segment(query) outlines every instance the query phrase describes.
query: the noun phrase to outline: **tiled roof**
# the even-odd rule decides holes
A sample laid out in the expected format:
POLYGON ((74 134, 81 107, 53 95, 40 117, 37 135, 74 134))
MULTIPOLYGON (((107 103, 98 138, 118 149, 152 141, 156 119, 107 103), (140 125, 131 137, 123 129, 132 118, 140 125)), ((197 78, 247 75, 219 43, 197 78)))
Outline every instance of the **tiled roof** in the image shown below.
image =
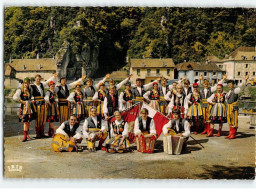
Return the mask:
POLYGON ((222 70, 218 68, 218 67, 215 63, 197 62, 185 62, 183 63, 177 64, 176 67, 178 71, 181 70, 188 70, 205 71, 222 71, 222 70))
POLYGON ((155 68, 164 67, 171 67, 175 68, 175 65, 172 58, 165 58, 161 59, 130 59, 130 66, 134 68, 145 68, 150 67, 152 68, 157 67, 155 68))
POLYGON ((10 76, 11 74, 12 68, 8 63, 6 64, 5 65, 5 76, 10 76))
POLYGON ((111 73, 110 78, 117 79, 124 79, 128 77, 129 75, 127 71, 115 71, 111 73))
POLYGON ((234 51, 229 54, 229 55, 225 57, 225 59, 240 60, 255 60, 251 57, 256 57, 256 48, 254 47, 240 47, 238 48, 234 51), (247 58, 244 58, 245 57, 247 58))

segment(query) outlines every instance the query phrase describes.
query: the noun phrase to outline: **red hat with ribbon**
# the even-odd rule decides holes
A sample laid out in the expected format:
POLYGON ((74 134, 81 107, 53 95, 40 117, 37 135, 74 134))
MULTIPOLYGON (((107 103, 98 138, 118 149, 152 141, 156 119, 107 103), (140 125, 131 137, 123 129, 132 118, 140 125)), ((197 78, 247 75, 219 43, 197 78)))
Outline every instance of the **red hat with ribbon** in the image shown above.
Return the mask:
POLYGON ((197 83, 193 83, 193 87, 198 87, 200 85, 197 83))
POLYGON ((51 81, 47 84, 50 86, 55 84, 55 82, 53 81, 51 81))

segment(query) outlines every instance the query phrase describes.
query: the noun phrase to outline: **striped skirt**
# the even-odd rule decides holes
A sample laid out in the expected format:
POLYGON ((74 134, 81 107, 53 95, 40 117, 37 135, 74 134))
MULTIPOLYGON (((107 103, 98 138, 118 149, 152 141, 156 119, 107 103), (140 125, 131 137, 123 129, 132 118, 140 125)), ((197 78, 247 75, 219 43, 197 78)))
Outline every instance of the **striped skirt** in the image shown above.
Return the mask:
POLYGON ((47 122, 58 122, 59 120, 59 112, 56 102, 49 104, 48 105, 47 118, 47 122))
POLYGON ((227 115, 226 108, 225 104, 221 103, 217 103, 212 107, 211 111, 210 118, 209 118, 212 124, 213 123, 226 123, 227 121, 227 115))
MULTIPOLYGON (((114 137, 111 138, 106 141, 106 144, 107 148, 117 150, 122 148, 120 148, 119 145, 120 143, 122 138, 114 137)), ((126 150, 130 147, 130 143, 128 139, 126 137, 123 142, 123 148, 121 149, 125 150, 126 150)))
POLYGON ((85 117, 85 108, 83 102, 80 103, 76 102, 78 103, 74 104, 73 109, 73 115, 76 116, 78 122, 79 121, 80 121, 84 119, 85 117))
POLYGON ((86 101, 85 99, 86 113, 86 117, 90 117, 91 115, 91 114, 90 110, 92 106, 96 107, 97 108, 100 102, 98 101, 96 101, 92 100, 92 97, 87 97, 86 101))
POLYGON ((61 125, 64 121, 65 121, 69 120, 71 112, 71 107, 70 102, 65 99, 59 99, 58 107, 59 109, 59 120, 61 125))
POLYGON ((190 122, 196 122, 203 121, 203 113, 202 108, 200 104, 192 104, 189 108, 187 114, 187 120, 190 122))
POLYGON ((156 110, 160 112, 160 108, 159 101, 155 100, 150 100, 150 101, 149 105, 156 110))

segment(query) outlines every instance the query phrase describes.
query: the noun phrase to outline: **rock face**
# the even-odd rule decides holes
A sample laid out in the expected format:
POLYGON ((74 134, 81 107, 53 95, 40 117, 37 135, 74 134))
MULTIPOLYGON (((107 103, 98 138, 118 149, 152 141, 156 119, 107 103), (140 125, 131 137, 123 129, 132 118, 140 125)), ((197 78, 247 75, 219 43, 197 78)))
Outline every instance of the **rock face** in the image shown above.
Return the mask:
POLYGON ((75 53, 77 54, 72 53, 71 48, 68 42, 66 41, 65 41, 60 49, 55 56, 57 60, 57 71, 59 72, 59 76, 62 77, 67 77, 68 79, 77 78, 81 77, 81 76, 86 74, 89 78, 95 74, 99 67, 99 59, 98 61, 99 53, 99 48, 94 46, 87 45, 81 53, 75 53))

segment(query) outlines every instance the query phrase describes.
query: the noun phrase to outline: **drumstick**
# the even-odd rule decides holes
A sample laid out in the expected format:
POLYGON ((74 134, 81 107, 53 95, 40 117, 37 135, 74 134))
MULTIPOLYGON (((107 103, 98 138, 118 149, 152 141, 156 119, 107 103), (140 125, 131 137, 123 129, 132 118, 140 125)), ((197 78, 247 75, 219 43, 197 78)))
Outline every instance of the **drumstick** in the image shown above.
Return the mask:
POLYGON ((200 145, 200 147, 201 145, 203 149, 205 147, 194 138, 190 135, 191 138, 195 141, 196 141, 196 143, 200 145))

